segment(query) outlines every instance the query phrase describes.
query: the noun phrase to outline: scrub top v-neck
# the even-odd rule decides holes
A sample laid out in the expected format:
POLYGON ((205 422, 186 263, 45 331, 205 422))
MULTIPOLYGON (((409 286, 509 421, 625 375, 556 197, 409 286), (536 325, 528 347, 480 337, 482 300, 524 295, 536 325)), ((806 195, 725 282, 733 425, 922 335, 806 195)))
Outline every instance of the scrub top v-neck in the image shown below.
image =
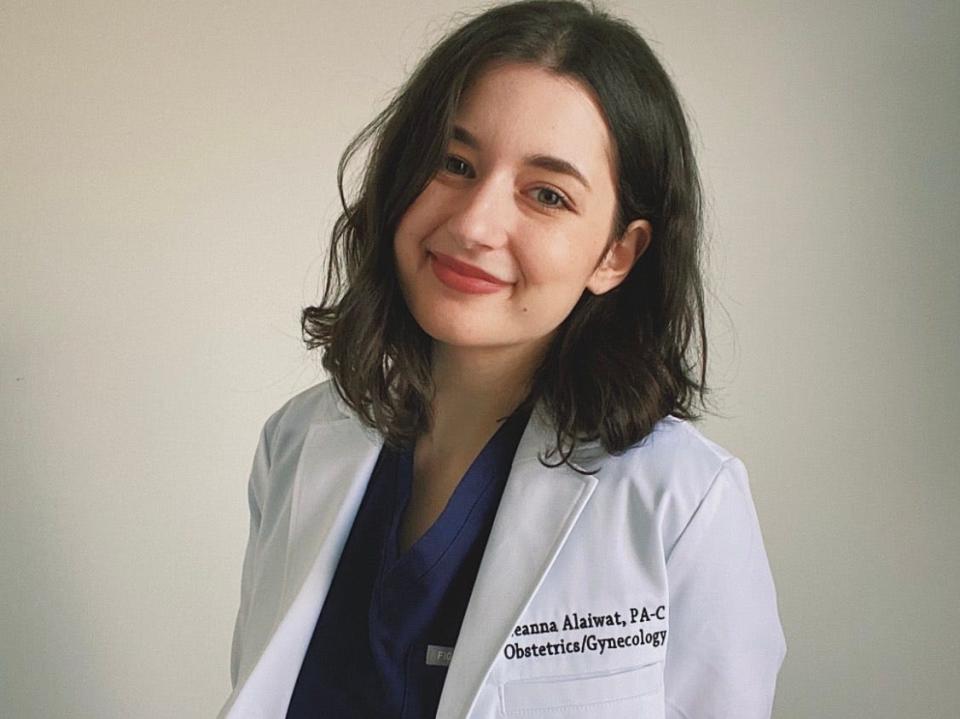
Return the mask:
POLYGON ((450 659, 519 440, 529 417, 529 408, 521 407, 499 427, 463 476, 436 521, 404 552, 400 552, 397 539, 401 519, 410 497, 413 475, 413 450, 382 449, 347 540, 305 656, 286 715, 288 719, 335 717, 342 719, 422 719, 435 716, 450 659))

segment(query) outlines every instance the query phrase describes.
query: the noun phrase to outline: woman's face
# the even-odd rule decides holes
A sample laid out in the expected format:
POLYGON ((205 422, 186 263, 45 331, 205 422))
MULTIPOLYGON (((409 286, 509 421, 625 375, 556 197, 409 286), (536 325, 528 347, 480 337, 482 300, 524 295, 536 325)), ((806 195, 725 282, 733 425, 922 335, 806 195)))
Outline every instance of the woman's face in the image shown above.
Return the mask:
POLYGON ((404 297, 418 324, 438 342, 462 348, 523 347, 540 350, 586 289, 599 295, 620 283, 649 240, 649 225, 644 221, 634 222, 597 267, 613 227, 616 199, 611 140, 603 117, 591 95, 577 82, 534 65, 506 64, 489 69, 473 85, 456 112, 454 136, 438 171, 399 221, 394 244, 396 265, 404 297))

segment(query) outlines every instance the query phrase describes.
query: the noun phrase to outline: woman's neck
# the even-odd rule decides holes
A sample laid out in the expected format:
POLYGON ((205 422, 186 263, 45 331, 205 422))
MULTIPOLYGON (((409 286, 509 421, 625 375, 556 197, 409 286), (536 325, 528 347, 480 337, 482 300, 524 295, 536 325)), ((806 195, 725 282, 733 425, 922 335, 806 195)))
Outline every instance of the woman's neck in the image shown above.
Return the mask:
POLYGON ((427 436, 421 444, 430 446, 433 453, 454 453, 483 443, 500 427, 500 421, 512 414, 527 396, 533 374, 542 355, 542 350, 536 347, 522 348, 499 348, 492 350, 452 347, 438 343, 434 347, 431 362, 435 392, 431 404, 433 421, 427 436))

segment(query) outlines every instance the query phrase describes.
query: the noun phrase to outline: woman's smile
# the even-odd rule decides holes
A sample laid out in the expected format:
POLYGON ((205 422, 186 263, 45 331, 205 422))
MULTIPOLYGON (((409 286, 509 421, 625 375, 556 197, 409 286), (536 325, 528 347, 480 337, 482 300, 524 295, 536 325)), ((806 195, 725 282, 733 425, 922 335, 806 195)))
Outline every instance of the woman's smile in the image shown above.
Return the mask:
POLYGON ((489 294, 498 292, 511 284, 500 280, 474 266, 460 262, 444 254, 429 252, 429 260, 434 273, 441 282, 452 289, 471 294, 489 294))

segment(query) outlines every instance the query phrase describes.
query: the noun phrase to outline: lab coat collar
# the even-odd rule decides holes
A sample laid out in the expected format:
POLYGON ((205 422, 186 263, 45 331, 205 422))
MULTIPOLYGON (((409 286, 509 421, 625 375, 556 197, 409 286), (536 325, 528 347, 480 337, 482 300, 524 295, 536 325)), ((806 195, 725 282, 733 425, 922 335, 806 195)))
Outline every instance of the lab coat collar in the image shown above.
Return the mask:
MULTIPOLYGON (((538 403, 534 408, 519 443, 475 581, 443 689, 437 715, 438 719, 460 719, 467 716, 498 654, 563 545, 598 483, 594 476, 579 473, 566 466, 547 470, 536 458, 549 450, 554 435, 538 403)), ((306 438, 294 479, 282 595, 274 622, 275 632, 293 604, 313 603, 313 612, 292 612, 301 626, 284 630, 303 637, 305 647, 323 602, 382 445, 381 435, 364 426, 338 395, 335 400, 342 417, 313 424, 306 438)), ((286 668, 295 679, 300 665, 286 668)))
MULTIPOLYGON (((593 476, 577 472, 565 465, 546 472, 537 457, 548 452, 556 436, 545 414, 543 403, 539 401, 534 407, 516 450, 510 472, 487 543, 461 627, 438 707, 437 719, 454 719, 468 715, 498 653, 507 642, 520 617, 564 543, 595 488, 598 480, 593 476)), ((337 407, 343 416, 354 416, 349 406, 337 395, 337 407)))

